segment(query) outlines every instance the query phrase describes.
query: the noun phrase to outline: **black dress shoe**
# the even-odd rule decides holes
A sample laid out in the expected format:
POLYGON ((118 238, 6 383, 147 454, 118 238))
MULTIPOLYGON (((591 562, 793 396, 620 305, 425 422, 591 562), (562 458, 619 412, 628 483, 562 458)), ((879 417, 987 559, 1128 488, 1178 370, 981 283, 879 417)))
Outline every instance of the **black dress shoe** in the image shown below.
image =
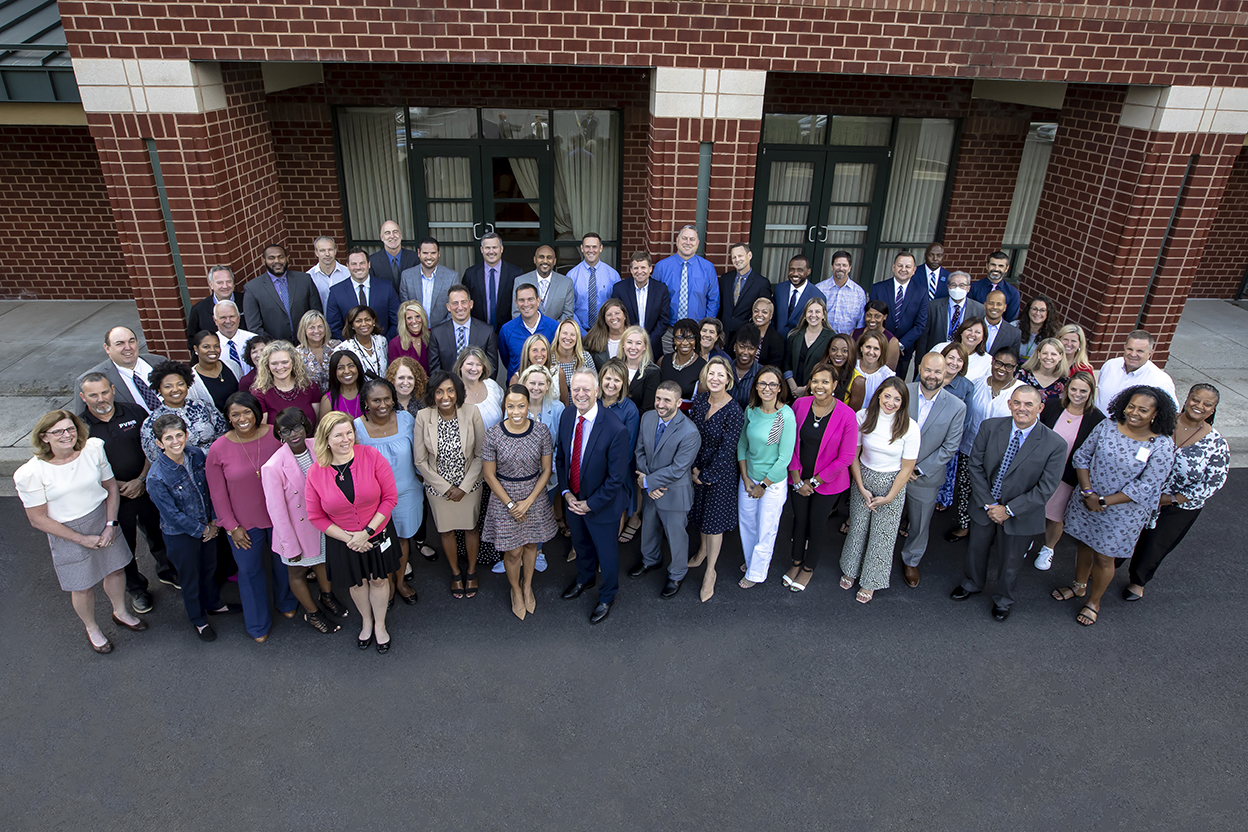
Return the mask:
POLYGON ((679 591, 683 582, 669 579, 661 592, 661 598, 670 598, 676 595, 679 591))
POLYGON ((950 594, 950 599, 957 601, 962 601, 967 599, 973 595, 979 594, 979 591, 968 591, 959 584, 950 594))
POLYGON ((606 619, 610 612, 612 605, 607 603, 599 603, 595 608, 590 618, 590 624, 597 624, 606 619))
POLYGON ((992 609, 992 613, 995 620, 1000 621, 1004 621, 1010 616, 1010 608, 1001 606, 994 604, 992 609))
POLYGON ((944 535, 944 539, 949 542, 955 543, 960 542, 965 542, 969 536, 969 531, 965 534, 961 535, 955 534, 959 529, 952 529, 944 535))
POLYGON ((628 571, 628 575, 633 578, 639 578, 661 567, 661 563, 657 563, 652 565, 646 565, 644 561, 640 561, 628 571))
POLYGON ((371 632, 367 639, 357 639, 357 647, 361 650, 365 650, 369 648, 373 641, 373 635, 371 632))
POLYGON ((383 644, 379 642, 376 643, 376 649, 379 654, 384 654, 388 653, 392 643, 393 639, 383 644))
POLYGON ((583 584, 573 581, 563 592, 561 596, 564 600, 570 600, 578 598, 587 590, 592 588, 593 584, 583 584))

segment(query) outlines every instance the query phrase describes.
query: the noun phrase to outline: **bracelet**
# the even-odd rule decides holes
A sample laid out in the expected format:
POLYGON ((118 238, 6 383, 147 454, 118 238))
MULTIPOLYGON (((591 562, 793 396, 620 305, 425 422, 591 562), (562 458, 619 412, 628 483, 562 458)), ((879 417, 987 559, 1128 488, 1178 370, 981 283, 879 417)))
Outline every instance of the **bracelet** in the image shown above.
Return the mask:
POLYGON ((801 480, 797 480, 799 481, 791 483, 791 486, 794 491, 799 491, 805 485, 805 481, 801 480))
POLYGON ((105 522, 106 527, 115 527, 119 525, 117 520, 110 520, 105 522))
POLYGON ((1086 489, 1081 491, 1081 496, 1090 496, 1096 494, 1095 490, 1091 489, 1086 489))

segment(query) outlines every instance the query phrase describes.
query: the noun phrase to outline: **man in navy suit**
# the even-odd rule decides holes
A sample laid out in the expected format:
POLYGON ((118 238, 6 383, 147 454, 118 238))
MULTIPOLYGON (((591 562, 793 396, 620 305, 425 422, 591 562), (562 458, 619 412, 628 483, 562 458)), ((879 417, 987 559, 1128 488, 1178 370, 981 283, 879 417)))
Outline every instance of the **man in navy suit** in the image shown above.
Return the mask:
POLYGON ((720 303, 719 318, 730 337, 746 324, 751 322, 753 305, 761 296, 770 299, 773 293, 770 281, 752 268, 752 251, 747 243, 738 243, 731 246, 729 254, 734 267, 720 276, 720 303))
POLYGON ((391 339, 397 335, 399 296, 388 279, 374 279, 371 274, 368 253, 363 249, 355 246, 348 254, 348 269, 351 279, 334 284, 330 289, 325 312, 330 331, 330 338, 343 339, 342 331, 348 312, 356 306, 365 305, 375 311, 378 321, 377 329, 391 339))
POLYGON ((624 303, 629 325, 641 325, 649 334, 652 352, 656 362, 662 355, 662 339, 668 328, 670 315, 670 291, 664 282, 651 279, 653 267, 649 254, 638 252, 633 255, 630 266, 631 279, 623 279, 612 286, 612 296, 624 303))
POLYGON ((520 267, 502 260, 504 246, 500 236, 492 231, 482 237, 480 249, 485 263, 474 264, 464 271, 463 282, 470 291, 473 301, 473 316, 493 327, 497 335, 502 326, 512 320, 512 300, 515 279, 524 273, 520 267))
POLYGON ((383 244, 383 250, 374 253, 369 259, 372 276, 390 280, 397 294, 399 290, 402 272, 417 267, 420 262, 416 252, 402 248, 402 233, 398 224, 392 220, 386 220, 378 231, 383 244))
POLYGON ((1009 257, 1004 251, 996 251, 988 256, 988 276, 972 283, 968 297, 986 305, 988 294, 993 291, 1000 291, 1005 297, 1007 305, 1004 318, 1007 322, 1016 323, 1019 317, 1021 304, 1021 294, 1018 289, 1004 279, 1009 267, 1009 257))
POLYGON ((943 245, 938 242, 932 242, 925 251, 925 263, 916 276, 927 288, 929 301, 941 298, 948 297, 947 283, 950 272, 942 266, 944 252, 943 245))
POLYGON ((885 328, 893 333, 900 342, 901 353, 895 374, 904 380, 917 342, 922 336, 926 328, 928 309, 927 287, 912 279, 916 269, 916 261, 911 252, 902 250, 894 258, 892 267, 894 280, 878 282, 872 286, 869 299, 882 301, 889 305, 889 312, 885 322, 885 328))
POLYGON ((576 553, 577 577, 562 593, 562 599, 573 600, 593 586, 599 567, 602 577, 597 604, 590 617, 590 624, 598 624, 607 617, 618 589, 619 556, 618 547, 619 519, 626 503, 624 477, 629 476, 631 455, 627 429, 621 420, 598 401, 598 381, 593 371, 581 370, 573 374, 570 386, 571 407, 566 408, 560 420, 557 467, 559 490, 567 506, 566 515, 576 553))
POLYGON ((811 267, 807 256, 798 254, 789 261, 788 281, 777 285, 775 289, 775 318, 776 330, 783 338, 787 339, 789 332, 802 318, 805 307, 808 302, 817 298, 826 302, 824 295, 810 279, 811 267))

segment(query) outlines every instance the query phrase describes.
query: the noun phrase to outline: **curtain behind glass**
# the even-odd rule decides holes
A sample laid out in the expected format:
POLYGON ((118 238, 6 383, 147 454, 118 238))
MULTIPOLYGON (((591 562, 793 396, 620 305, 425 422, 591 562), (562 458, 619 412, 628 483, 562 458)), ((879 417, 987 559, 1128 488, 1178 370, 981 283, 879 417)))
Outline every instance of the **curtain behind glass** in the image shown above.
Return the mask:
MULTIPOLYGON (((555 190, 554 221, 557 239, 578 239, 587 232, 601 233, 605 239, 611 239, 618 229, 620 121, 616 112, 572 111, 556 111, 554 115, 554 186, 555 190)), ((521 187, 527 198, 530 191, 521 179, 521 187)))
MULTIPOLYGON (((955 133, 955 120, 935 119, 903 119, 899 120, 888 192, 881 228, 881 243, 895 243, 916 246, 924 246, 934 240, 941 209, 955 133)), ((891 278, 891 259, 902 246, 882 246, 878 253, 875 281, 891 278)), ((915 257, 921 261, 921 253, 915 257)))
MULTIPOLYGON (((1033 123, 1026 139, 1003 239, 1004 246, 1028 246, 1030 240, 1053 146, 1052 125, 1033 123), (1041 130, 1046 127, 1050 129, 1042 135, 1041 130)), ((1015 257, 1014 274, 1021 273, 1026 255, 1026 251, 1019 251, 1015 257)))
POLYGON ((405 233, 411 233, 413 226, 403 110, 399 108, 345 108, 338 111, 344 179, 349 213, 348 221, 351 238, 375 239, 378 235, 381 224, 390 218, 398 222, 405 233))

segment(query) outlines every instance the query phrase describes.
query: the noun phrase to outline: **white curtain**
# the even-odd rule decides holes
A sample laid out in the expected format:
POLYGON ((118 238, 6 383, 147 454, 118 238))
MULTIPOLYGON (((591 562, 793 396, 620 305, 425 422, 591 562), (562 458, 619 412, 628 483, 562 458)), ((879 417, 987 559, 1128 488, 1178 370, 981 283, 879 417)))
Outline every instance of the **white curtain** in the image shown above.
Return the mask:
MULTIPOLYGON (((918 246, 933 241, 939 218, 953 145, 955 126, 954 120, 936 119, 899 119, 888 192, 881 228, 881 240, 918 246)), ((878 251, 875 281, 891 278, 891 258, 901 247, 882 248, 878 251)))
POLYGON ((399 108, 345 108, 339 111, 339 127, 350 227, 354 236, 369 239, 377 235, 383 222, 391 218, 410 234, 413 226, 403 110, 399 108))
POLYGON ((455 246, 454 243, 473 243, 473 211, 471 202, 448 202, 443 200, 472 198, 472 177, 470 160, 466 157, 425 157, 423 161, 429 229, 429 233, 441 243, 441 263, 461 272, 473 263, 474 246, 455 246))
MULTIPOLYGON (((1026 140, 1002 243, 1007 246, 1028 246, 1030 240, 1053 146, 1053 125, 1033 123, 1026 140)), ((1022 274, 1026 251, 1019 251, 1015 259, 1014 275, 1022 274)))
POLYGON ((597 232, 610 240, 618 228, 620 170, 619 165, 620 120, 615 113, 596 114, 588 111, 556 111, 554 129, 554 221, 557 239, 579 239, 584 233, 597 232))
POLYGON ((809 208, 813 189, 814 163, 779 161, 770 163, 770 167, 762 262, 756 267, 774 283, 787 278, 788 259, 800 253, 807 240, 809 208), (799 203, 790 205, 773 203, 799 203))

